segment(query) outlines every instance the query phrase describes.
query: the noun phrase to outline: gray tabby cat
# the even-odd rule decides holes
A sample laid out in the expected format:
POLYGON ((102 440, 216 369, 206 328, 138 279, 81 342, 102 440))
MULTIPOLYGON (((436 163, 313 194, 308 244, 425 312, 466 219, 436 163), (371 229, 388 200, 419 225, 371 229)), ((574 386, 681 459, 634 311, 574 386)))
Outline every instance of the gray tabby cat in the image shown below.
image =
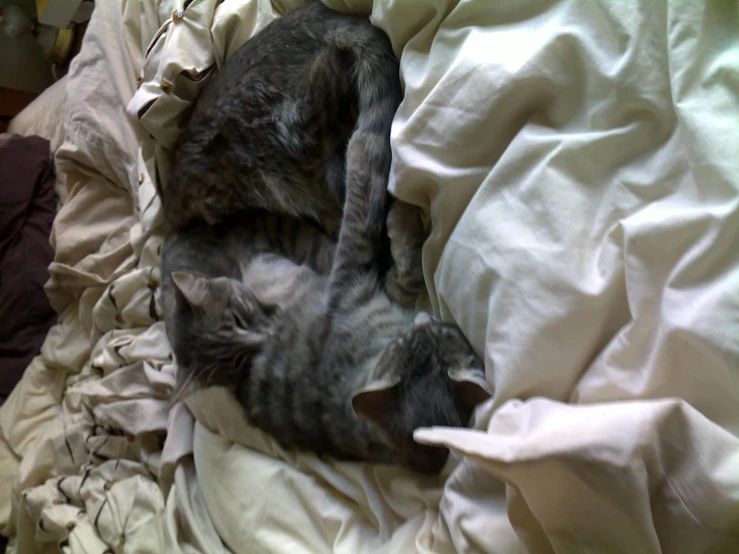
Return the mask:
POLYGON ((409 311, 388 296, 407 304, 424 284, 419 264, 423 230, 416 212, 400 202, 393 205, 389 220, 407 220, 408 241, 396 233, 390 247, 395 263, 382 280, 388 256, 385 223, 388 203, 387 184, 390 160, 389 131, 400 93, 396 63, 386 38, 365 19, 332 12, 317 2, 278 19, 244 46, 205 89, 180 145, 172 178, 163 197, 167 233, 162 264, 167 328, 181 375, 196 376, 199 383, 232 385, 251 422, 274 436, 282 444, 348 459, 400 464, 422 472, 439 472, 449 452, 415 443, 411 435, 417 427, 432 425, 462 426, 467 423, 476 404, 490 396, 482 364, 459 329, 409 311), (335 255, 331 238, 299 221, 286 233, 258 232, 248 226, 256 208, 313 220, 331 234, 341 227, 335 255))

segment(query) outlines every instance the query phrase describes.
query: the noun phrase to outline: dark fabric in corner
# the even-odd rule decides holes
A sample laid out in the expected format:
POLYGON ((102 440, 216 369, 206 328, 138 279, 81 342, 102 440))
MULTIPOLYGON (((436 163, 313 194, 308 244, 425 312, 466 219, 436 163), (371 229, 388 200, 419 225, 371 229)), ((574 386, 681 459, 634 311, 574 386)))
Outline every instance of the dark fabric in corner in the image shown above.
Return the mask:
POLYGON ((41 137, 24 137, 2 133, 0 137, 0 401, 9 394, 34 356, 38 354, 49 328, 56 322, 56 315, 49 303, 43 287, 49 277, 48 267, 54 255, 49 238, 56 211, 53 169, 50 156, 49 142, 41 137))

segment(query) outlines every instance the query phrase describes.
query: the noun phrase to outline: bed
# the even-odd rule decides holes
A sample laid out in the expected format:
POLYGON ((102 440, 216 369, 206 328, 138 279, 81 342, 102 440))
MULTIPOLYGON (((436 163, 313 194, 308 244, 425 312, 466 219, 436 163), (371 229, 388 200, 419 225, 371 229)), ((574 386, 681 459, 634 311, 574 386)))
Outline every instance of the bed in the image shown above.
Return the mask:
POLYGON ((432 228, 422 256, 429 293, 418 304, 459 325, 484 359, 495 397, 479 408, 471 429, 419 429, 416 440, 451 447, 451 460, 440 477, 420 477, 398 468, 335 462, 280 448, 270 437, 246 425, 239 408, 223 389, 206 389, 170 407, 175 368, 157 305, 160 208, 154 180, 166 187, 170 150, 194 100, 212 72, 257 31, 301 0, 97 2, 81 50, 67 75, 63 141, 54 152, 66 197, 53 228, 54 258, 46 291, 60 319, 0 412, 0 533, 11 537, 9 552, 130 553, 356 553, 739 552, 739 104, 738 13, 734 2, 622 2, 326 0, 333 8, 367 13, 390 37, 400 61, 405 95, 393 125, 392 193, 423 208, 432 228))

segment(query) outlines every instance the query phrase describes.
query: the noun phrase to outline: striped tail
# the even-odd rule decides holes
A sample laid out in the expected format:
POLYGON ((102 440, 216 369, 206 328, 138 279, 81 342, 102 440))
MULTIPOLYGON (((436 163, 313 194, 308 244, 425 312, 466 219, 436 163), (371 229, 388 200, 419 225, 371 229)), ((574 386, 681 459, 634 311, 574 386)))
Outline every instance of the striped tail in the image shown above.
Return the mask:
POLYGON ((381 30, 372 26, 366 18, 356 18, 357 24, 345 27, 328 38, 336 47, 350 51, 353 59, 353 75, 358 103, 358 117, 353 136, 362 135, 361 140, 369 166, 371 183, 369 190, 370 207, 367 216, 367 227, 378 237, 383 236, 390 202, 390 198, 387 188, 392 157, 390 139, 391 126, 402 96, 398 62, 394 56, 389 39, 381 30))

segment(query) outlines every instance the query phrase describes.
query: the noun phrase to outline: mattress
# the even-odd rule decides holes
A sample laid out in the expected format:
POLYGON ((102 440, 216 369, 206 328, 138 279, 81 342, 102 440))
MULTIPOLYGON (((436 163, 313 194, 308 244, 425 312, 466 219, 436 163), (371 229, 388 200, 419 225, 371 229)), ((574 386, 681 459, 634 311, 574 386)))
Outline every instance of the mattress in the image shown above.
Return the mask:
POLYGON ((209 388, 170 406, 176 368, 157 307, 161 212, 154 179, 166 187, 172 146, 193 102, 209 77, 244 41, 301 0, 203 0, 187 3, 147 0, 123 3, 97 2, 82 48, 68 73, 65 138, 55 157, 69 193, 51 235, 56 252, 46 293, 61 319, 0 412, 0 533, 11 536, 10 552, 275 552, 420 553, 739 552, 739 180, 738 15, 735 4, 720 1, 630 2, 439 0, 424 3, 395 0, 325 0, 336 9, 365 13, 388 34, 399 59, 405 97, 393 122, 391 192, 423 208, 432 230, 422 253, 428 293, 418 304, 459 325, 483 359, 495 397, 478 409, 470 429, 419 428, 415 439, 452 448, 451 460, 440 477, 422 477, 398 468, 332 461, 279 447, 271 437, 247 425, 233 398, 224 389, 209 388))

